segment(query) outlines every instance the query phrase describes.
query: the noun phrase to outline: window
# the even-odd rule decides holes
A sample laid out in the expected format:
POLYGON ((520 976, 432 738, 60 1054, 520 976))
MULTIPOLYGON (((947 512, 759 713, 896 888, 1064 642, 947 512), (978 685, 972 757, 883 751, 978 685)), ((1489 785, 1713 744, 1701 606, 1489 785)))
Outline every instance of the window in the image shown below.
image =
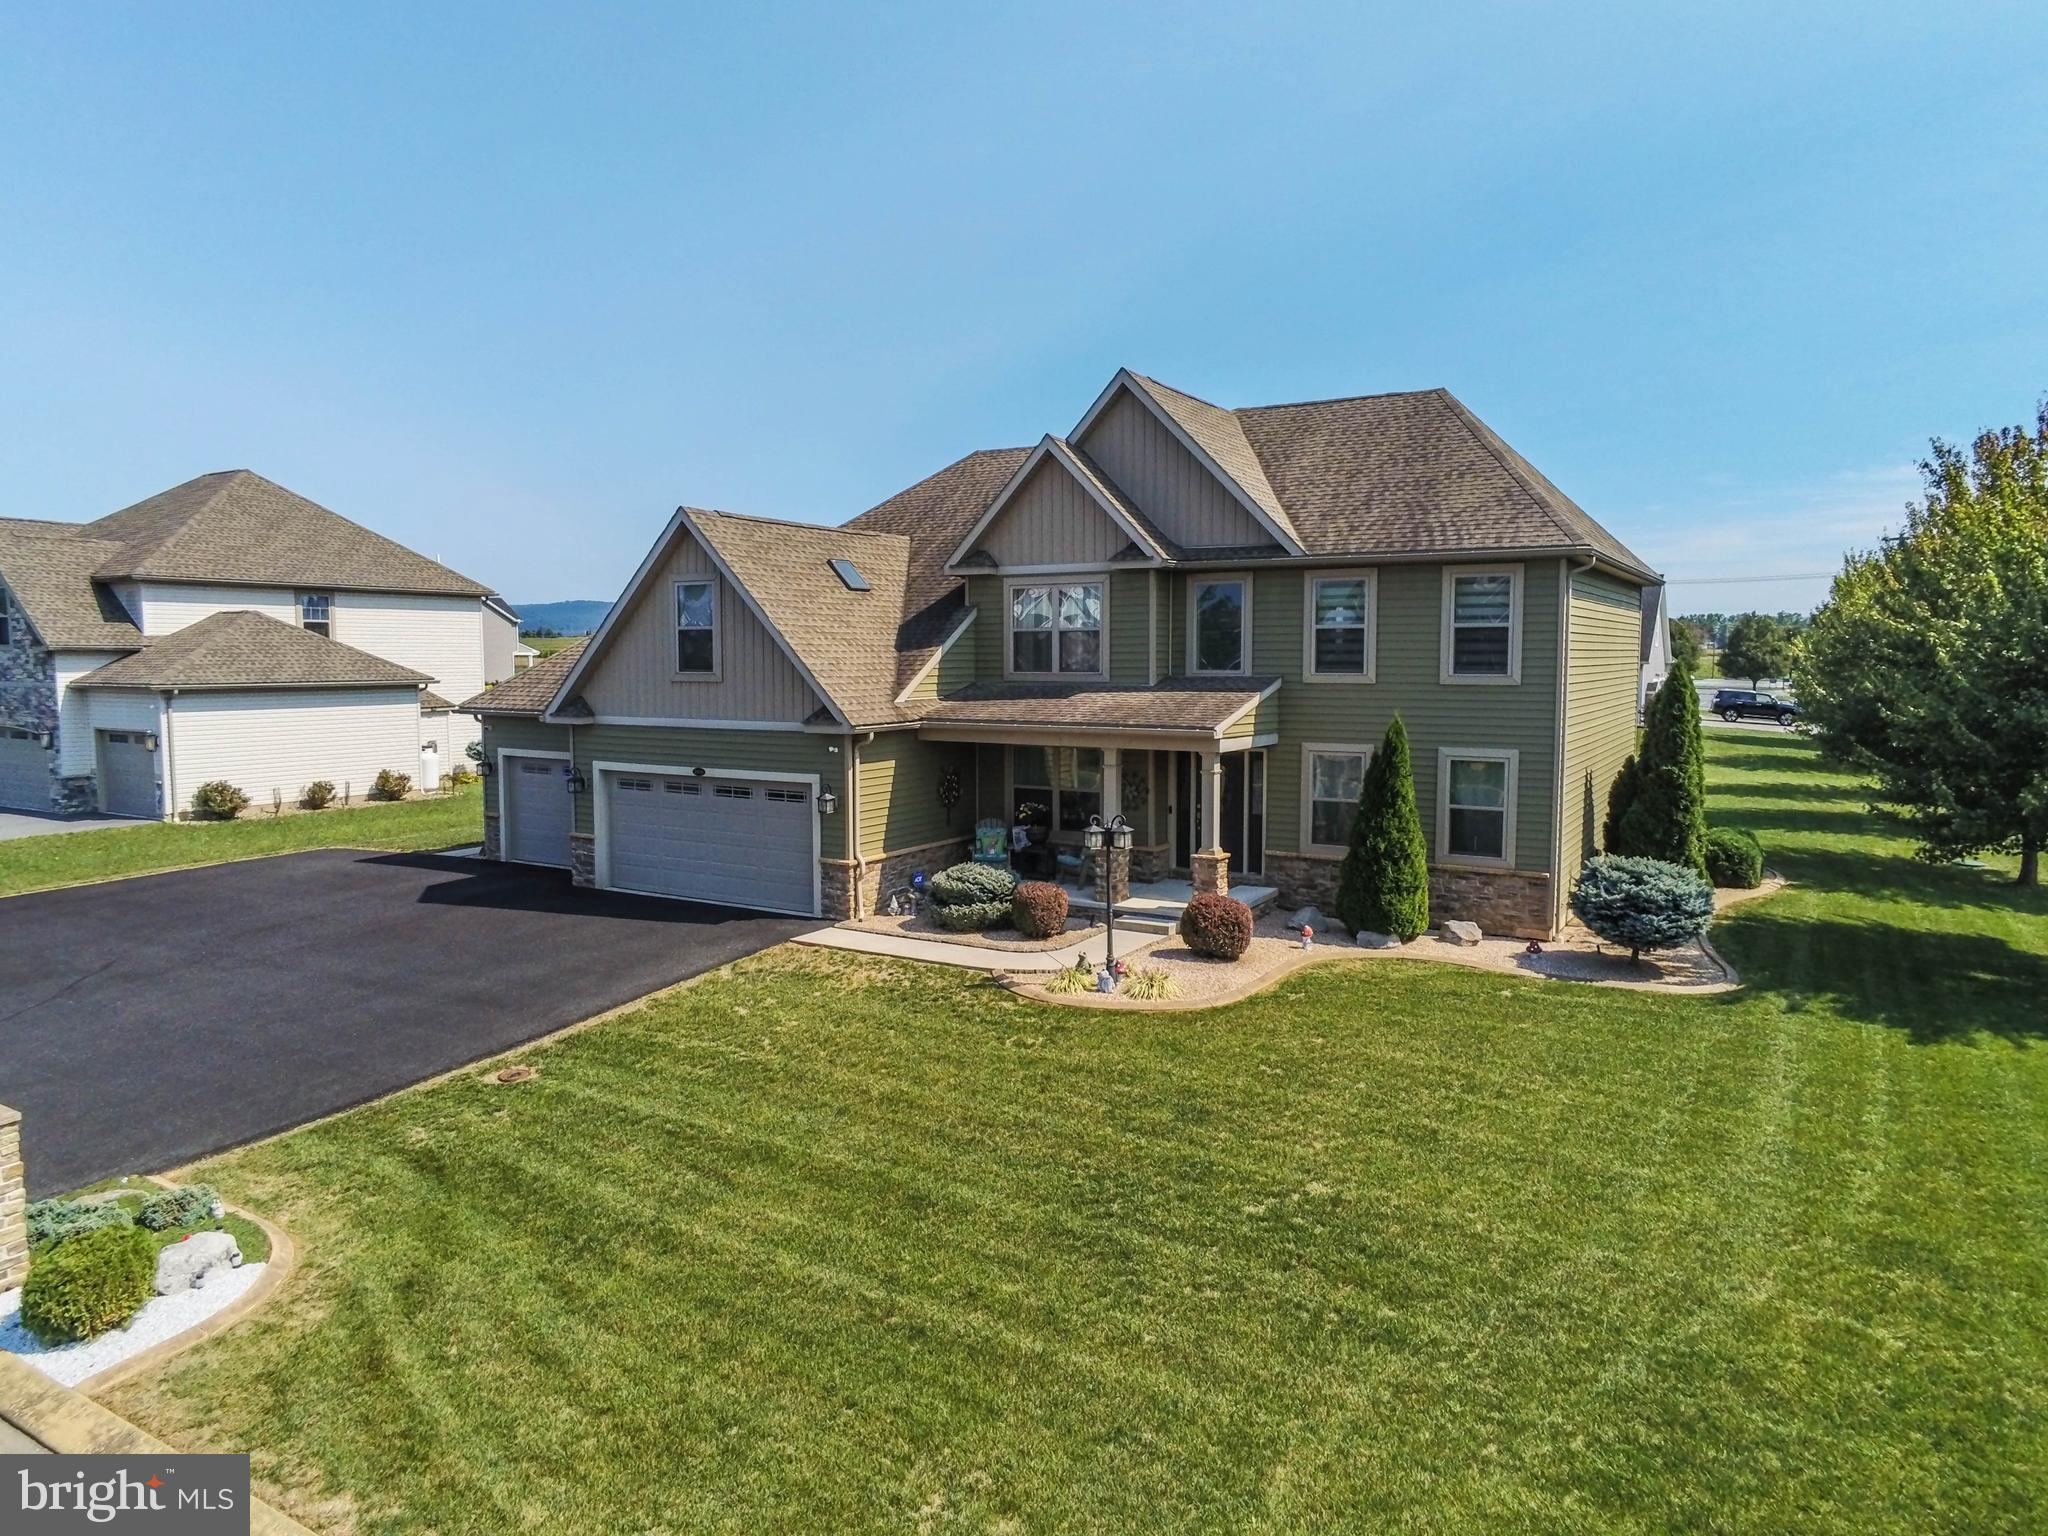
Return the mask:
POLYGON ((5 586, 0 584, 0 646, 11 645, 11 598, 5 586))
POLYGON ((1445 568, 1444 577, 1442 652, 1442 680, 1448 682, 1514 682, 1519 680, 1521 566, 1485 568, 1445 568))
POLYGON ((1307 824, 1304 843, 1320 849, 1347 849, 1362 790, 1370 749, 1359 746, 1310 746, 1304 748, 1302 797, 1307 824))
POLYGON ((718 798, 741 800, 750 799, 754 796, 751 788, 726 784, 714 786, 714 796, 718 798))
POLYGON ((1438 857, 1448 862, 1511 866, 1517 753, 1506 750, 1476 749, 1443 749, 1439 755, 1438 857))
POLYGON ((332 594, 321 592, 302 592, 297 595, 297 602, 300 627, 311 633, 331 638, 331 620, 332 594))
POLYGON ((1190 670, 1196 673, 1242 673, 1248 670, 1248 624, 1249 582, 1242 576, 1191 581, 1190 593, 1190 670))
POLYGON ((852 561, 844 558, 835 558, 828 561, 829 566, 849 590, 855 592, 866 592, 870 590, 870 585, 852 561))
POLYGON ((710 675, 717 671, 716 588, 712 580, 676 583, 677 625, 677 674, 710 675))
POLYGON ((1018 585, 1010 591, 1010 669, 1013 674, 1034 675, 1069 674, 1100 674, 1103 670, 1103 588, 1100 582, 1057 585, 1018 585))
POLYGON ((1374 668, 1371 640, 1372 611, 1376 597, 1375 578, 1370 571, 1307 576, 1306 614, 1307 650, 1304 671, 1308 677, 1372 681, 1374 668))
POLYGON ((808 791, 801 789, 784 789, 770 788, 764 791, 764 798, 770 802, 790 804, 805 804, 808 799, 808 791))
POLYGON ((1025 806, 1044 806, 1052 826, 1063 832, 1083 832, 1091 818, 1099 815, 1102 808, 1102 754, 1096 749, 1021 747, 1013 748, 1012 781, 1017 821, 1026 821, 1025 806))

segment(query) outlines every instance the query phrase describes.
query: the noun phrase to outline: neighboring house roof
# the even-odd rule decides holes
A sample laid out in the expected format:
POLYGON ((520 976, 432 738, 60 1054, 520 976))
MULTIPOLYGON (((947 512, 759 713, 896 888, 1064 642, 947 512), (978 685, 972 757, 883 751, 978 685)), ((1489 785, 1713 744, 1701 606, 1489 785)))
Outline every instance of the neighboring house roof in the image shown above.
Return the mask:
POLYGON ((452 703, 430 689, 422 691, 419 698, 419 704, 422 711, 448 711, 456 708, 452 703))
POLYGON ((1070 683, 977 683, 924 708, 923 721, 945 724, 1126 728, 1213 733, 1255 703, 1280 680, 1276 678, 1173 677, 1152 685, 1113 685, 1070 683))
POLYGON ((93 573, 99 580, 148 579, 478 596, 488 596, 489 589, 250 471, 236 470, 205 474, 82 527, 83 536, 114 541, 121 547, 93 573))
POLYGON ((92 572, 117 546, 110 541, 76 537, 76 525, 9 520, 0 523, 0 579, 12 592, 43 644, 51 649, 138 650, 146 644, 144 636, 109 590, 93 581, 92 572))
POLYGON ((148 648, 77 678, 71 686, 193 690, 294 687, 423 687, 433 680, 426 675, 254 611, 233 610, 214 613, 172 634, 155 639, 148 648))
POLYGON ((521 622, 520 617, 501 596, 491 592, 484 597, 484 606, 516 626, 521 622))
POLYGON ((542 714, 588 644, 588 638, 576 640, 522 672, 503 680, 456 706, 460 711, 474 715, 538 716, 542 714))
POLYGON ((1670 633, 1666 607, 1666 587, 1661 583, 1641 589, 1640 600, 1642 619, 1641 656, 1643 665, 1661 676, 1670 669, 1670 633))

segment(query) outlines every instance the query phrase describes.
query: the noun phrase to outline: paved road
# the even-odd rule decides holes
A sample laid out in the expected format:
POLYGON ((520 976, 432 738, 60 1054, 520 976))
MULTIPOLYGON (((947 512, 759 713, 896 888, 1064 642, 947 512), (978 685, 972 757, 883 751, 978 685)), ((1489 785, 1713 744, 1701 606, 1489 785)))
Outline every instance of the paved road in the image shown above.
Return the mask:
POLYGON ((0 1100, 21 1110, 30 1197, 56 1193, 112 1175, 159 1170, 348 1107, 552 1031, 816 926, 811 921, 575 889, 564 873, 447 857, 328 850, 158 875, 0 900, 0 1100))

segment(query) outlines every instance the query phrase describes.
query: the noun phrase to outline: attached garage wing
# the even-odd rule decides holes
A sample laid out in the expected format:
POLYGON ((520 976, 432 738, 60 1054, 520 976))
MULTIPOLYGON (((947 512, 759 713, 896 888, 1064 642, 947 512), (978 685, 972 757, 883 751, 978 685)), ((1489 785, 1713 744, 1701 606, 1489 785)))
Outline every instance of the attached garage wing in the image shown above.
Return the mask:
POLYGON ((18 728, 0 727, 0 808, 48 811, 52 809, 53 782, 47 753, 34 733, 18 728))
POLYGON ((565 754, 542 755, 508 751, 501 754, 498 778, 502 806, 501 821, 502 856, 508 861, 565 868, 571 865, 570 837, 574 800, 568 792, 564 771, 569 764, 565 754))
POLYGON ((819 847, 815 787, 809 780, 750 776, 737 773, 698 774, 668 770, 600 767, 598 791, 600 883, 611 888, 753 909, 815 915, 818 910, 819 847))
POLYGON ((97 733, 97 762, 102 808, 107 814, 152 819, 159 815, 156 754, 150 749, 149 736, 140 732, 102 730, 97 733))

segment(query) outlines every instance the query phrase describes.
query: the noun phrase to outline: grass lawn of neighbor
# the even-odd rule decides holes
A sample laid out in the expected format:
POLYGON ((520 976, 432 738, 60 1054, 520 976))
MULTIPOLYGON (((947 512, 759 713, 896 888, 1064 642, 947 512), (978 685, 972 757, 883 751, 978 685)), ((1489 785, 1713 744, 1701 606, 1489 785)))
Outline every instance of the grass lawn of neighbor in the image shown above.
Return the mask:
POLYGON ((480 842, 482 834, 481 789, 473 785, 432 798, 274 816, 254 806, 232 822, 147 823, 0 841, 0 896, 259 856, 335 847, 360 847, 388 851, 420 851, 480 842))
POLYGON ((784 948, 525 1056, 540 1071, 518 1087, 463 1076, 210 1161, 193 1174, 293 1231, 303 1262, 278 1300, 111 1405, 182 1448, 250 1450, 261 1491, 321 1530, 471 1532, 2022 1531, 2048 1520, 2048 902, 1987 871, 1922 866, 1800 739, 1753 733, 1711 741, 1715 817, 1755 829, 1794 888, 1731 914, 1715 937, 1749 984, 1726 997, 1679 998, 1382 960, 1320 966, 1219 1011, 1135 1015, 1030 1004, 958 972, 784 948))

